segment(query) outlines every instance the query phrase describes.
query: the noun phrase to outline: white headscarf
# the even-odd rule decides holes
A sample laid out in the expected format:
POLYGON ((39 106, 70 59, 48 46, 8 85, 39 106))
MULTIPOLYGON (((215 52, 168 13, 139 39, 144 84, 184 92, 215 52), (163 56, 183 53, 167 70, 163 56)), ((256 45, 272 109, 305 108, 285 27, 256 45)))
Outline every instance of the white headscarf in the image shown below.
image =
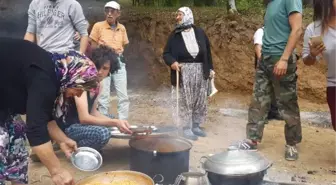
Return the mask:
POLYGON ((182 21, 181 26, 186 26, 193 25, 194 23, 194 19, 193 14, 190 8, 188 7, 182 7, 177 10, 180 11, 184 13, 184 15, 182 21))

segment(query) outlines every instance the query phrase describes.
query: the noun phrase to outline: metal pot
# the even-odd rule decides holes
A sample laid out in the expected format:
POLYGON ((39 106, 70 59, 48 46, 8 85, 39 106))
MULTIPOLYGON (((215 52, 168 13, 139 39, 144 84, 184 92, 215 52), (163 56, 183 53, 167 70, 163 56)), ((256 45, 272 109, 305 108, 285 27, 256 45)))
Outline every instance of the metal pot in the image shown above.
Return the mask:
POLYGON ((208 172, 208 179, 212 185, 261 185, 263 181, 264 176, 269 168, 273 165, 271 163, 258 153, 253 151, 239 150, 229 150, 224 152, 209 156, 204 156, 201 158, 202 168, 208 172))
POLYGON ((192 144, 187 140, 183 138, 165 135, 153 136, 141 138, 134 138, 129 141, 130 149, 131 147, 130 164, 130 170, 141 172, 153 178, 159 174, 164 177, 164 182, 161 182, 163 185, 174 184, 175 180, 181 173, 189 171, 189 165, 190 149, 192 148, 192 144))
POLYGON ((207 177, 207 173, 193 172, 187 172, 183 173, 177 177, 175 182, 174 185, 210 185, 209 181, 207 177))
POLYGON ((109 184, 112 182, 116 182, 120 183, 129 184, 126 182, 136 182, 136 184, 143 185, 155 185, 153 180, 148 176, 142 173, 131 171, 111 171, 109 172, 103 172, 83 179, 76 183, 76 185, 80 185, 97 184, 109 184))

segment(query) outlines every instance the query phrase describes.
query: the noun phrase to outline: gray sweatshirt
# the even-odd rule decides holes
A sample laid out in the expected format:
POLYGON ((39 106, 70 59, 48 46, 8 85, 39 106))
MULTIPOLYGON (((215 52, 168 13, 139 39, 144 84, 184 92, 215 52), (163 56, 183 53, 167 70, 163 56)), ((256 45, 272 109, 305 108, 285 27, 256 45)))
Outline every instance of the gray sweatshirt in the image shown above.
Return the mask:
POLYGON ((74 49, 73 37, 77 29, 81 36, 87 36, 88 34, 87 27, 88 29, 88 24, 85 18, 81 5, 75 0, 57 0, 53 1, 47 0, 32 0, 28 12, 28 25, 27 32, 35 34, 37 39, 37 44, 44 49, 51 52, 63 53, 74 49))

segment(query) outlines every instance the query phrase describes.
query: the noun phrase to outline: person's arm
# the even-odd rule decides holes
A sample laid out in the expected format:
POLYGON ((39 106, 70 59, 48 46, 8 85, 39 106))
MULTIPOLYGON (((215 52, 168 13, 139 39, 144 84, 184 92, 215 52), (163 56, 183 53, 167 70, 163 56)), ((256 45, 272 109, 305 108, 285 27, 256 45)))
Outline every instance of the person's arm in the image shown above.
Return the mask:
POLYGON ((207 57, 209 65, 210 70, 211 70, 215 69, 213 67, 212 56, 211 51, 211 47, 209 39, 204 31, 203 32, 205 37, 207 52, 207 57))
POLYGON ((35 6, 35 1, 32 1, 29 6, 28 13, 28 26, 25 34, 24 39, 25 40, 35 43, 36 41, 36 31, 37 27, 35 11, 36 5, 35 6))
POLYGON ((49 135, 47 126, 48 122, 52 120, 52 113, 54 102, 56 98, 57 90, 50 78, 46 73, 39 68, 32 66, 28 70, 29 77, 27 78, 31 80, 27 90, 28 94, 26 106, 27 132, 27 136, 32 149, 37 155, 41 161, 47 168, 51 175, 54 175, 60 172, 61 167, 60 162, 56 156, 53 150, 49 135))
POLYGON ((262 54, 262 43, 263 33, 263 29, 261 29, 259 28, 254 35, 254 39, 253 39, 255 51, 258 61, 260 61, 262 54))
POLYGON ((107 117, 98 117, 90 114, 88 108, 87 93, 86 91, 79 97, 75 97, 75 101, 78 113, 79 119, 81 124, 86 124, 104 126, 117 126, 119 120, 115 119, 111 119, 107 117))
POLYGON ((258 61, 260 61, 262 54, 262 45, 258 44, 255 44, 254 49, 255 47, 255 51, 258 61))
POLYGON ((97 48, 98 46, 98 42, 100 38, 100 36, 99 27, 97 23, 95 24, 94 25, 91 31, 90 36, 91 47, 93 50, 97 48))
POLYGON ((291 29, 291 33, 290 33, 288 41, 284 51, 280 59, 275 65, 273 72, 277 77, 281 77, 287 73, 288 61, 289 59, 292 55, 297 43, 301 36, 302 32, 302 1, 300 0, 285 0, 286 6, 286 10, 288 14, 289 18, 289 22, 291 29))
POLYGON ((166 65, 170 66, 174 63, 177 62, 175 58, 173 57, 171 53, 172 41, 174 34, 173 32, 168 38, 168 40, 165 46, 163 54, 163 60, 165 61, 166 65))
POLYGON ((289 23, 291 28, 291 32, 285 49, 283 54, 281 58, 281 60, 287 61, 291 57, 296 45, 300 38, 302 34, 302 1, 300 0, 286 0, 286 8, 288 13, 289 19, 289 23))
POLYGON ((129 41, 126 28, 125 28, 123 36, 123 52, 124 52, 129 43, 129 41))
POLYGON ((88 45, 89 40, 88 33, 88 23, 85 18, 82 7, 81 6, 77 1, 74 1, 74 3, 70 5, 70 16, 74 26, 79 33, 81 37, 80 42, 80 51, 81 53, 85 53, 86 50, 88 45))
POLYGON ((306 29, 305 31, 304 38, 302 53, 303 61, 305 65, 312 65, 316 63, 316 58, 315 56, 311 56, 310 53, 309 40, 313 33, 313 29, 312 31, 310 24, 306 29))
POLYGON ((313 46, 311 42, 310 41, 310 37, 315 36, 314 33, 314 23, 311 23, 306 29, 304 37, 304 40, 302 54, 304 64, 310 66, 308 65, 313 65, 317 62, 318 62, 320 58, 319 57, 318 55, 322 53, 325 48, 324 44, 322 43, 321 45, 317 46, 313 46))
POLYGON ((77 143, 71 139, 67 137, 57 124, 55 120, 48 122, 48 131, 51 138, 58 143, 61 149, 65 154, 68 158, 70 158, 73 152, 77 150, 77 143))
POLYGON ((56 122, 57 121, 53 120, 48 123, 48 131, 51 138, 59 144, 65 142, 70 139, 65 135, 65 134, 60 128, 56 122))

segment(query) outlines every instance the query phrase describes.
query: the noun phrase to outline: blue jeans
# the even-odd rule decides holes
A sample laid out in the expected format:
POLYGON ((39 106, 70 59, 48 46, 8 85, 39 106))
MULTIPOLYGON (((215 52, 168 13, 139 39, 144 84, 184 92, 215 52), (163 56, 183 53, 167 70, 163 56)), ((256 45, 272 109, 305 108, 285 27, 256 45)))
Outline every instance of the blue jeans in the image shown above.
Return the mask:
POLYGON ((118 118, 123 120, 127 120, 128 118, 129 108, 129 104, 130 104, 127 92, 127 74, 126 67, 125 63, 120 62, 120 69, 114 73, 104 79, 101 83, 103 86, 102 91, 98 99, 98 108, 99 112, 105 115, 107 115, 109 111, 110 102, 111 82, 112 81, 114 85, 116 92, 118 100, 118 118))

